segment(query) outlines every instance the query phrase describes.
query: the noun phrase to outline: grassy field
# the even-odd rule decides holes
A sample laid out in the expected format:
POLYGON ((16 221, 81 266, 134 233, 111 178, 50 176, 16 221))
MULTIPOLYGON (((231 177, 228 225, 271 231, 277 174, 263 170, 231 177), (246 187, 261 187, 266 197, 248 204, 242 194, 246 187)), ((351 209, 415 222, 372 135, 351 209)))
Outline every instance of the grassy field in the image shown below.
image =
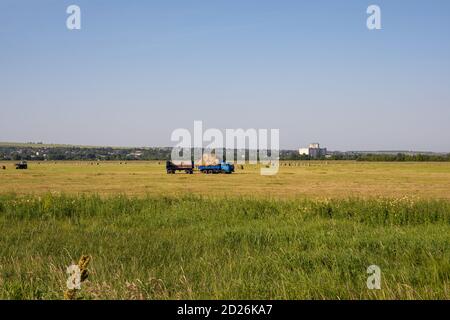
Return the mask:
POLYGON ((259 167, 245 165, 243 171, 239 167, 234 175, 204 175, 200 174, 188 175, 184 174, 168 175, 165 172, 164 162, 122 162, 100 162, 98 166, 96 162, 30 162, 28 171, 15 170, 13 163, 0 163, 7 166, 7 170, 0 170, 0 194, 10 193, 25 194, 44 194, 48 192, 77 193, 94 193, 105 195, 125 194, 130 195, 179 195, 192 194, 212 196, 253 196, 281 198, 308 197, 320 198, 371 197, 395 197, 409 196, 432 199, 450 199, 450 163, 378 163, 356 162, 311 162, 283 162, 277 175, 268 177, 259 175, 259 167))
POLYGON ((14 170, 10 162, 0 174, 0 299, 61 299, 66 288, 66 268, 83 254, 91 255, 90 277, 82 286, 79 297, 85 299, 180 299, 213 298, 260 299, 450 299, 450 163, 375 163, 337 162, 285 163, 276 177, 261 177, 257 167, 245 166, 232 175, 165 175, 163 165, 156 162, 108 163, 57 162, 53 163, 30 163, 30 170, 14 170), (378 264, 382 272, 382 290, 368 290, 366 267, 378 264))

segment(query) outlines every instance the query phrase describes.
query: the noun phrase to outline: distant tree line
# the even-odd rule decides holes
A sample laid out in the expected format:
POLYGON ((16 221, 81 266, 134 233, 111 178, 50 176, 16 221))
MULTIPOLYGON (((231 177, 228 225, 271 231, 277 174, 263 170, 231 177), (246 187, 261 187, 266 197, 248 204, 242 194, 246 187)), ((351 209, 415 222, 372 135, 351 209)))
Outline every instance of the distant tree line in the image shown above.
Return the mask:
POLYGON ((361 153, 357 154, 333 154, 330 159, 337 160, 347 160, 366 161, 383 162, 381 161, 392 162, 401 162, 412 161, 419 162, 434 161, 439 162, 450 161, 450 154, 407 154, 403 153, 391 154, 384 154, 380 153, 375 154, 367 153, 361 153))
MULTIPOLYGON (((86 160, 89 161, 110 160, 121 161, 144 160, 167 160, 171 159, 172 148, 168 147, 160 148, 124 148, 102 147, 86 147, 64 146, 48 146, 35 144, 35 146, 14 146, 10 145, 0 146, 0 160, 9 160, 18 161, 22 160, 51 161, 61 160, 74 161, 86 160)), ((365 161, 396 161, 400 162, 407 161, 450 161, 450 154, 410 154, 400 153, 394 154, 372 153, 343 153, 335 152, 316 160, 342 160, 365 161)), ((297 150, 280 150, 280 160, 288 161, 303 160, 314 160, 306 155, 300 155, 297 150)), ((249 151, 245 150, 246 159, 249 159, 249 151)), ((237 150, 234 150, 235 159, 238 154, 237 150)), ((226 149, 222 152, 226 157, 226 149)), ((192 155, 195 153, 191 149, 192 155)), ((260 158, 258 151, 258 160, 260 158)))
POLYGON ((161 160, 170 159, 171 152, 171 148, 118 148, 104 147, 100 148, 88 147, 28 147, 0 146, 0 160, 30 160, 43 161, 48 160, 52 161, 61 160, 89 160, 93 161, 100 160, 115 160, 119 161, 136 160, 161 160))

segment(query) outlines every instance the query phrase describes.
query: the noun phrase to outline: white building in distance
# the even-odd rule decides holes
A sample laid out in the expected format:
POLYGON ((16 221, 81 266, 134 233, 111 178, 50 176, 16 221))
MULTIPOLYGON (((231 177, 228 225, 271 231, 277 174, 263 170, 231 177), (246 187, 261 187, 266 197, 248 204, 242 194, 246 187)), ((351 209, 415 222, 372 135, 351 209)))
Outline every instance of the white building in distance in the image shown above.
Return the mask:
POLYGON ((311 143, 308 148, 300 148, 299 150, 299 154, 302 155, 306 155, 312 158, 318 158, 325 157, 327 153, 327 149, 325 148, 320 148, 320 147, 319 143, 311 143))

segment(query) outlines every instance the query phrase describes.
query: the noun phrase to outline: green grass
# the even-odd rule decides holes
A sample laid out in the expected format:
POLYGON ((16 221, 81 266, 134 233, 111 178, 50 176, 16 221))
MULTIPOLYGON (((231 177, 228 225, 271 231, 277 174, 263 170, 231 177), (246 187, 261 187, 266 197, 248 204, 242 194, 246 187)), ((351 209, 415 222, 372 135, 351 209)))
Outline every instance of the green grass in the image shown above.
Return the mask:
POLYGON ((225 198, 156 196, 136 197, 119 196, 47 195, 39 196, 0 195, 0 299, 62 299, 67 277, 64 269, 84 254, 92 255, 90 279, 83 284, 80 297, 86 299, 228 299, 446 299, 450 299, 450 202, 446 200, 378 199, 338 199, 334 200, 292 199, 281 200, 244 197, 225 198), (367 266, 377 264, 382 269, 382 290, 370 290, 366 288, 367 266))

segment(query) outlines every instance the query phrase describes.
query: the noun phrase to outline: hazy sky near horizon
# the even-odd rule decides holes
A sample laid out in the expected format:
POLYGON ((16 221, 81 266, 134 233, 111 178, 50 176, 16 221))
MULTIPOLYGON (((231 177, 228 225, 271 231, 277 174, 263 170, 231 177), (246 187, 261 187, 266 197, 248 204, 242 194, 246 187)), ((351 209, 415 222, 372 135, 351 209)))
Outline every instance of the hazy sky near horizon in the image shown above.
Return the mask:
POLYGON ((338 1, 236 0, 160 0, 144 1, 70 0, 38 1, 0 0, 0 141, 42 141, 48 143, 129 146, 171 146, 170 135, 175 128, 193 129, 193 120, 202 120, 206 128, 279 128, 281 148, 297 148, 317 141, 331 150, 399 150, 450 151, 450 1, 400 0, 393 1, 363 0, 338 1), (382 30, 370 31, 366 28, 367 7, 372 4, 380 5, 382 15, 382 30), (69 31, 66 27, 66 7, 75 3, 81 7, 81 30, 69 31))

